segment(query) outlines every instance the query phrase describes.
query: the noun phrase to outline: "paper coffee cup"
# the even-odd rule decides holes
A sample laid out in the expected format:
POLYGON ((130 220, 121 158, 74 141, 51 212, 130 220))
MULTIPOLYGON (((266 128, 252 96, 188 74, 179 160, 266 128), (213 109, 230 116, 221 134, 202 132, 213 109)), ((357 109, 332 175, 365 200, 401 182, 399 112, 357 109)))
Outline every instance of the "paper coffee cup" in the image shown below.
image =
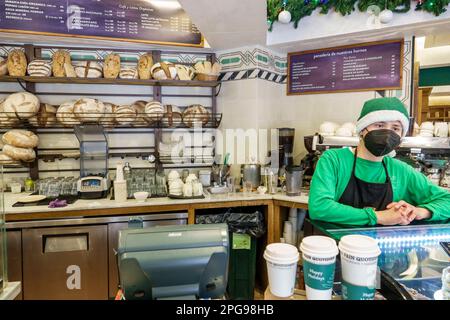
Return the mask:
POLYGON ((299 252, 295 246, 285 243, 274 243, 268 245, 265 250, 264 255, 267 264, 269 287, 272 294, 279 297, 288 297, 294 294, 294 290, 296 277, 297 265, 299 258, 299 252))
POLYGON ((375 293, 376 283, 377 265, 378 257, 381 253, 376 240, 370 237, 361 235, 348 235, 341 238, 339 246, 341 260, 342 278, 342 298, 345 300, 373 300, 375 293))
POLYGON ((331 300, 335 269, 336 256, 339 252, 335 240, 331 238, 323 236, 309 236, 302 239, 300 246, 300 251, 302 252, 304 280, 305 281, 306 295, 308 300, 331 300))

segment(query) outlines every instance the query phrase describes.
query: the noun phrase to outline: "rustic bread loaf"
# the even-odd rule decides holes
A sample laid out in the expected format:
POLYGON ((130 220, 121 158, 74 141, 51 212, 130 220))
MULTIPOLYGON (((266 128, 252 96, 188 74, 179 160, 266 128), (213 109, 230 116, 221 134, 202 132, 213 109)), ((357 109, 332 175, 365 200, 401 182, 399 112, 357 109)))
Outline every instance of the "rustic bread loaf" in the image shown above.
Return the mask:
POLYGON ((145 109, 145 113, 147 116, 147 120, 151 123, 161 120, 164 114, 164 108, 162 104, 158 101, 151 101, 146 104, 145 109))
POLYGON ((188 66, 176 64, 175 66, 177 70, 178 79, 181 80, 191 80, 194 78, 195 74, 195 72, 193 68, 188 66))
POLYGON ((78 62, 75 66, 75 72, 77 76, 77 77, 84 78, 101 78, 103 74, 102 66, 97 62, 93 61, 81 61, 83 62, 78 62))
POLYGON ((120 71, 119 75, 120 79, 137 79, 138 77, 138 72, 136 68, 131 66, 123 66, 120 71))
POLYGON ((7 64, 8 72, 10 76, 26 76, 27 60, 25 54, 22 50, 18 49, 14 49, 9 53, 8 58, 7 64))
POLYGON ((50 63, 45 60, 34 60, 28 64, 27 71, 30 76, 45 77, 50 77, 51 75, 51 67, 50 63))
POLYGON ((197 104, 196 104, 189 106, 183 113, 183 121, 186 126, 191 127, 195 126, 206 125, 208 122, 210 117, 209 113, 207 109, 201 105, 197 104))
POLYGON ((70 63, 64 63, 64 72, 65 70, 66 77, 77 77, 74 66, 70 63))
POLYGON ((34 148, 38 146, 39 140, 38 136, 31 131, 18 129, 8 130, 4 135, 3 133, 2 139, 3 143, 22 148, 34 148))
POLYGON ((174 64, 170 62, 160 62, 155 64, 154 64, 151 69, 151 73, 153 78, 157 80, 175 79, 177 75, 177 70, 174 64))
POLYGON ((5 99, 0 99, 0 127, 12 127, 16 126, 19 122, 19 121, 15 115, 15 113, 11 115, 13 116, 12 118, 8 116, 8 115, 4 110, 4 103, 5 99))
POLYGON ((8 74, 7 59, 6 59, 2 57, 0 57, 0 76, 3 76, 8 74))
POLYGON ((5 165, 10 164, 14 164, 15 162, 16 161, 9 156, 3 153, 0 153, 0 164, 5 165))
POLYGON ((133 123, 136 119, 137 114, 136 109, 129 105, 122 105, 117 107, 114 111, 115 117, 116 122, 120 125, 127 125, 133 123))
POLYGON ((4 103, 4 110, 10 118, 27 119, 33 116, 38 112, 40 104, 39 99, 34 95, 28 92, 19 92, 11 94, 7 97, 4 103))
POLYGON ((117 54, 111 53, 106 56, 104 61, 103 72, 104 78, 108 78, 113 79, 117 78, 121 69, 120 60, 120 56, 117 54))
POLYGON ((34 126, 37 127, 48 127, 53 126, 56 122, 56 115, 57 109, 53 106, 49 104, 43 103, 41 103, 40 106, 38 113, 34 116, 28 119, 29 123, 34 126))
POLYGON ((68 51, 60 49, 55 52, 52 57, 52 66, 53 76, 58 77, 71 77, 74 75, 71 75, 67 74, 67 68, 72 69, 72 64, 70 54, 68 51))
POLYGON ((149 122, 145 112, 145 107, 147 103, 147 101, 141 100, 137 100, 139 101, 135 101, 131 106, 136 110, 137 116, 135 121, 133 122, 133 126, 146 126, 148 123, 149 122))
POLYGON ((144 54, 139 57, 138 64, 138 70, 139 78, 142 79, 147 80, 151 78, 151 68, 153 65, 153 59, 151 55, 149 54, 144 54))
POLYGON ((182 122, 182 113, 180 109, 177 106, 173 105, 165 105, 164 108, 165 109, 162 120, 162 123, 164 127, 178 127, 182 122))
POLYGON ((35 151, 31 148, 23 148, 17 147, 7 144, 6 143, 3 147, 3 153, 10 157, 14 160, 21 161, 30 162, 28 161, 33 161, 36 157, 35 151))
POLYGON ((115 119, 114 110, 118 107, 114 104, 107 102, 103 102, 105 109, 104 115, 100 118, 99 123, 105 127, 113 127, 115 123, 115 119))
POLYGON ((74 107, 73 111, 75 116, 83 123, 87 122, 91 122, 97 123, 103 116, 105 112, 105 108, 104 104, 100 101, 96 99, 88 98, 80 98, 74 103, 74 107))
POLYGON ((74 105, 76 101, 77 100, 75 100, 71 101, 65 102, 58 107, 56 115, 57 121, 61 124, 66 127, 73 127, 73 126, 81 123, 78 119, 74 114, 74 105))

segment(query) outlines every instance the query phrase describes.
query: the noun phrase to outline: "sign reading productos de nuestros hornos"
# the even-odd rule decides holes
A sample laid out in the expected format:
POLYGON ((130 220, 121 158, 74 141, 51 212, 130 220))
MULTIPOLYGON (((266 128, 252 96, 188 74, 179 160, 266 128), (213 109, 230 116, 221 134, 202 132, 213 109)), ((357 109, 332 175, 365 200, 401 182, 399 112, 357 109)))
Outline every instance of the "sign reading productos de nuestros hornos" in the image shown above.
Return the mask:
POLYGON ((26 33, 107 39, 108 40, 123 40, 136 42, 155 43, 174 45, 197 46, 203 46, 202 37, 199 31, 176 0, 32 0, 28 1, 22 0, 0 0, 0 30, 26 33))
POLYGON ((288 74, 287 95, 302 94, 359 91, 400 89, 402 85, 403 40, 390 40, 380 42, 366 43, 354 45, 291 53, 288 54, 288 74))

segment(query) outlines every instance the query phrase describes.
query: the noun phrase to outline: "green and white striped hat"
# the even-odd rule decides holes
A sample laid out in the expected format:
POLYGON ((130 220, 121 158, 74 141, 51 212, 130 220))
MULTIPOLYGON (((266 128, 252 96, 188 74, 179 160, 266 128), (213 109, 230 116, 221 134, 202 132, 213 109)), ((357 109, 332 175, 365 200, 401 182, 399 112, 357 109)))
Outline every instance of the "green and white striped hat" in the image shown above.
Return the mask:
POLYGON ((405 137, 409 128, 409 117, 408 112, 403 103, 397 98, 383 97, 385 98, 377 98, 369 100, 365 102, 360 115, 356 124, 356 132, 359 133, 370 125, 377 122, 400 121, 403 128, 402 133, 402 137, 405 137))

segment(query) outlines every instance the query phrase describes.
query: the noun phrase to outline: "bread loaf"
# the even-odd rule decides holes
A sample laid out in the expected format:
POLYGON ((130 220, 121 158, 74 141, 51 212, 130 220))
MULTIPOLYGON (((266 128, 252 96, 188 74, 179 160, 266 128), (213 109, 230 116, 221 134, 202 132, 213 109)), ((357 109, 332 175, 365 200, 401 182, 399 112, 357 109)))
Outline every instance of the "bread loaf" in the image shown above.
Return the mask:
POLYGON ((104 62, 103 72, 104 78, 109 78, 113 79, 117 78, 121 69, 120 62, 120 56, 117 54, 111 53, 106 56, 104 62))
POLYGON ((44 60, 34 60, 28 64, 27 71, 30 76, 46 77, 50 77, 51 75, 51 64, 44 60))
POLYGON ((123 66, 120 71, 119 76, 122 79, 137 79, 138 77, 138 72, 136 68, 129 66, 123 66))
POLYGON ((7 128, 16 126, 19 122, 20 121, 16 118, 15 113, 11 116, 13 116, 11 119, 8 115, 4 110, 4 103, 5 99, 0 99, 0 127, 7 128))
POLYGON ((74 108, 73 110, 74 114, 82 123, 87 122, 93 122, 97 123, 104 115, 105 111, 105 107, 103 103, 97 99, 87 98, 79 98, 74 104, 74 108))
POLYGON ((60 49, 55 52, 52 57, 52 68, 53 76, 58 77, 71 77, 74 75, 69 75, 66 71, 73 69, 70 54, 68 51, 60 49))
POLYGON ((137 114, 136 109, 129 105, 123 105, 118 107, 114 109, 115 118, 116 122, 120 125, 127 125, 133 123, 136 119, 137 114))
POLYGON ((100 118, 99 123, 105 127, 113 127, 115 123, 115 118, 114 111, 117 106, 111 103, 107 102, 103 102, 105 109, 104 115, 100 118))
POLYGON ((80 124, 80 122, 76 116, 74 114, 74 105, 76 101, 69 101, 62 104, 58 107, 56 115, 57 121, 61 124, 66 127, 72 127, 75 125, 80 124))
POLYGON ((144 54, 139 57, 138 66, 138 70, 139 78, 142 79, 147 80, 151 78, 151 68, 153 65, 153 59, 151 55, 149 54, 144 54))
POLYGON ((161 120, 164 114, 164 108, 162 104, 160 102, 156 101, 151 101, 146 104, 145 108, 145 112, 148 118, 148 121, 151 123, 161 120))
POLYGON ((146 126, 148 123, 149 122, 147 117, 145 113, 145 107, 147 103, 146 101, 142 100, 138 100, 133 103, 132 106, 136 111, 137 115, 136 119, 133 123, 133 126, 146 126))
POLYGON ((0 153, 0 164, 3 165, 14 164, 15 162, 16 161, 9 156, 3 153, 0 153))
POLYGON ((177 75, 177 70, 175 66, 170 62, 160 62, 155 64, 154 64, 151 69, 151 73, 153 78, 157 80, 175 79, 177 75))
POLYGON ((38 136, 31 131, 18 129, 8 130, 2 137, 2 140, 4 144, 15 146, 13 147, 28 148, 34 148, 38 146, 39 140, 38 136))
POLYGON ((3 76, 8 74, 7 59, 6 59, 2 57, 0 57, 0 76, 3 76))
POLYGON ((164 114, 162 119, 162 123, 164 127, 178 127, 182 122, 182 113, 180 109, 177 106, 173 105, 165 105, 164 108, 165 109, 164 114))
POLYGON ((28 92, 19 92, 11 94, 7 97, 4 103, 4 110, 10 118, 27 119, 33 116, 38 112, 40 104, 39 99, 34 95, 28 92))
POLYGON ((197 104, 196 104, 189 106, 183 113, 183 122, 186 126, 191 127, 195 126, 206 125, 208 122, 210 117, 209 113, 206 108, 201 105, 197 104))
POLYGON ((6 143, 3 147, 3 153, 5 154, 14 160, 21 161, 30 162, 28 161, 33 161, 36 157, 35 151, 31 148, 25 148, 15 147, 11 145, 7 144, 6 143))
POLYGON ((177 70, 178 79, 181 80, 191 80, 194 78, 195 74, 195 72, 193 68, 188 66, 182 65, 177 65, 179 64, 175 65, 175 66, 177 70))
POLYGON ((64 63, 64 70, 67 78, 68 77, 77 77, 75 70, 72 64, 70 63, 64 63))
POLYGON ((53 106, 49 104, 43 103, 41 103, 40 106, 38 113, 34 116, 28 119, 31 125, 35 126, 36 127, 49 127, 53 126, 56 122, 56 113, 57 109, 53 106))
POLYGON ((77 77, 84 78, 101 78, 103 73, 102 67, 99 63, 92 61, 82 61, 84 62, 80 62, 75 65, 75 70, 77 77))
POLYGON ((7 64, 8 72, 10 76, 26 76, 27 60, 25 54, 22 50, 18 49, 14 49, 9 53, 8 58, 7 64))

